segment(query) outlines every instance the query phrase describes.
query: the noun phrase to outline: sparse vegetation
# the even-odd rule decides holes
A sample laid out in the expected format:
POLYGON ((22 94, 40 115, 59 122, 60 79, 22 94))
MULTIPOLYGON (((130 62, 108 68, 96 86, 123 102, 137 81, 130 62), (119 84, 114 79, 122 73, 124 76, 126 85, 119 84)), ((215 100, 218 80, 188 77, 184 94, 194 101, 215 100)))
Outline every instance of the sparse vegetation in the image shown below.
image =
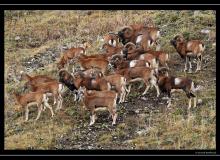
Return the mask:
POLYGON ((147 149, 216 149, 216 49, 212 46, 211 42, 207 41, 208 37, 200 33, 202 29, 207 28, 215 31, 216 27, 216 18, 212 10, 196 11, 187 10, 179 11, 172 10, 168 11, 163 10, 159 11, 143 10, 123 11, 81 11, 77 10, 71 11, 42 11, 38 10, 34 11, 8 11, 5 11, 5 54, 5 104, 4 108, 5 114, 5 149, 147 149), (163 33, 164 33, 160 40, 162 49, 170 54, 171 60, 169 66, 172 74, 179 76, 183 76, 184 63, 169 42, 176 34, 181 33, 188 39, 200 39, 205 42, 206 48, 203 59, 202 71, 195 74, 188 74, 196 83, 202 86, 202 90, 197 94, 201 101, 196 108, 192 108, 190 112, 187 111, 187 98, 182 96, 183 92, 174 94, 172 96, 174 100, 171 109, 166 109, 166 100, 162 99, 163 95, 157 99, 153 88, 142 100, 139 93, 143 93, 138 88, 140 84, 135 85, 129 97, 128 102, 117 106, 119 115, 118 114, 117 126, 111 127, 111 121, 108 117, 108 111, 101 114, 96 114, 99 118, 93 127, 88 127, 89 119, 89 113, 85 111, 83 115, 80 104, 73 102, 73 95, 69 91, 65 93, 62 110, 56 114, 52 119, 49 110, 43 112, 40 119, 35 123, 32 119, 37 115, 37 107, 31 109, 29 114, 30 120, 24 123, 24 109, 18 108, 15 104, 15 100, 11 93, 15 91, 21 94, 24 83, 19 81, 19 74, 21 70, 28 71, 31 75, 42 74, 46 74, 54 78, 58 79, 58 74, 56 66, 56 61, 60 56, 63 51, 63 46, 77 46, 85 40, 91 43, 92 47, 88 49, 87 53, 92 54, 97 53, 102 44, 98 38, 109 32, 117 32, 121 27, 135 23, 144 23, 160 27, 163 33))

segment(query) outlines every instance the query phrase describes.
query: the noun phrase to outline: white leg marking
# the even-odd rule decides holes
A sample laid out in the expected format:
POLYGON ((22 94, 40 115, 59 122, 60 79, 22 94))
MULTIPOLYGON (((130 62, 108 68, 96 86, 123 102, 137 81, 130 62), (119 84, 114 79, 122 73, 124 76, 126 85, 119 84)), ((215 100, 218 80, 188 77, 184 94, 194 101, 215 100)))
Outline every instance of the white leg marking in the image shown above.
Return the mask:
POLYGON ((160 93, 159 88, 157 84, 157 79, 155 77, 153 80, 152 78, 150 82, 156 89, 157 93, 157 97, 159 97, 160 93))
POLYGON ((53 104, 54 106, 57 102, 56 101, 55 95, 54 98, 54 104, 53 104))
POLYGON ((144 95, 145 95, 149 89, 150 87, 149 83, 148 86, 145 82, 146 87, 145 91, 141 94, 144 95))
POLYGON ((26 116, 25 121, 29 120, 28 119, 28 117, 29 111, 28 106, 26 106, 26 110, 25 115, 26 116))
POLYGON ((170 108, 171 106, 171 98, 168 98, 170 99, 166 102, 168 103, 167 108, 170 108))
POLYGON ((42 110, 42 103, 39 107, 38 105, 38 114, 35 120, 35 121, 38 120, 41 114, 42 110))
POLYGON ((190 61, 188 57, 189 69, 188 73, 192 73, 192 68, 191 59, 190 61))
POLYGON ((90 116, 90 125, 89 123, 90 126, 94 124, 95 120, 95 114, 91 115, 93 116, 90 116))
POLYGON ((188 58, 186 55, 186 58, 184 71, 185 73, 187 70, 188 58))
POLYGON ((191 98, 189 98, 189 100, 188 111, 191 107, 191 98))
POLYGON ((117 114, 116 112, 113 117, 113 120, 112 125, 115 125, 116 124, 117 114))
POLYGON ((194 109, 197 105, 197 99, 198 98, 194 97, 194 109))

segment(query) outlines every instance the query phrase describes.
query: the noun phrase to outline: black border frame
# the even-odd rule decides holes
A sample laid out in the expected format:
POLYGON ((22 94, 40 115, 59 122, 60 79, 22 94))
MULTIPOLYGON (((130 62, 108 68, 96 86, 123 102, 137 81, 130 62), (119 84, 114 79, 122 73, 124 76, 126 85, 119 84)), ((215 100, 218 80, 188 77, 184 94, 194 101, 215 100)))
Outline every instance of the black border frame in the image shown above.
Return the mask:
MULTIPOLYGON (((217 120, 216 125, 216 150, 4 150, 4 143, 1 143, 1 149, 0 154, 5 155, 33 155, 31 156, 38 155, 63 155, 80 156, 78 155, 89 156, 102 155, 109 156, 120 155, 139 156, 162 155, 182 155, 205 156, 210 156, 219 155, 218 138, 218 127, 219 121, 218 116, 216 116, 217 120)), ((157 5, 145 4, 147 5, 139 4, 141 5, 135 4, 125 4, 121 5, 115 4, 116 5, 90 4, 81 5, 75 4, 77 5, 55 4, 47 4, 39 5, 41 4, 31 5, 2 5, 1 12, 2 12, 1 16, 2 20, 2 25, 4 28, 4 10, 45 10, 106 10, 110 9, 117 10, 216 10, 216 26, 218 26, 219 18, 218 6, 214 5, 174 5, 170 4, 166 5, 157 5)), ((4 116, 4 112, 0 112, 1 114, 0 116, 2 121, 1 123, 0 121, 1 129, 4 128, 4 116)), ((3 80, 0 84, 0 88, 4 89, 4 77, 0 80, 3 80)), ((3 129, 1 133, 2 142, 4 142, 4 129, 3 129)), ((4 42, 4 31, 1 37, 2 46, 3 46, 4 42)), ((3 60, 2 64, 4 69, 4 56, 0 59, 3 60)), ((4 102, 4 94, 1 94, 3 100, 4 102)), ((216 113, 218 113, 218 107, 216 107, 216 113)), ((216 50, 218 50, 218 45, 216 45, 216 50)), ((3 51, 4 53, 4 48, 2 47, 3 51)), ((4 75, 4 73, 1 74, 4 75)))

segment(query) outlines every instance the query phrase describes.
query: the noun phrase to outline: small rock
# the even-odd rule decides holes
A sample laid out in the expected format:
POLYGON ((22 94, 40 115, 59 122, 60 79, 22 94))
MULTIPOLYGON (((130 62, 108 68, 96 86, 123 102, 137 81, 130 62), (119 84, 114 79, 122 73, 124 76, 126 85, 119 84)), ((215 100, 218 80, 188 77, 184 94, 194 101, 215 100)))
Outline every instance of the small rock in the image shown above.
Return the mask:
POLYGON ((21 39, 20 36, 16 36, 15 39, 17 41, 21 39))
POLYGON ((167 97, 162 97, 162 100, 166 100, 170 98, 167 97))
POLYGON ((93 149, 93 147, 92 146, 88 146, 88 149, 93 149))
POLYGON ((62 50, 63 49, 67 50, 68 48, 68 46, 64 45, 66 46, 62 46, 62 50))
POLYGON ((135 113, 139 114, 137 113, 141 112, 139 110, 135 110, 135 113))
POLYGON ((146 101, 148 99, 145 97, 141 97, 141 99, 146 101))
POLYGON ((133 140, 127 140, 122 143, 128 143, 129 144, 133 142, 133 140))
POLYGON ((202 104, 203 100, 202 102, 202 99, 198 99, 197 104, 202 104))
POLYGON ((148 130, 144 129, 136 132, 138 133, 136 134, 141 135, 146 135, 146 134, 148 130))
POLYGON ((147 115, 145 114, 139 114, 138 116, 141 118, 145 117, 147 115))
POLYGON ((201 33, 207 34, 211 31, 208 29, 203 29, 202 28, 201 33))

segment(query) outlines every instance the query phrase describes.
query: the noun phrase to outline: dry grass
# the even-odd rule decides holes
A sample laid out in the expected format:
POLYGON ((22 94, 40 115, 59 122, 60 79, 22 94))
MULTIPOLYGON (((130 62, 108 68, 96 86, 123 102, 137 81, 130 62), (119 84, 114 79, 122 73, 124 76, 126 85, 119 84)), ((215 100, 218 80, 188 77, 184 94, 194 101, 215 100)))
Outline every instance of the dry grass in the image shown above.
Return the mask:
MULTIPOLYGON (((196 108, 192 109, 191 113, 187 113, 186 109, 187 103, 187 98, 180 93, 173 96, 179 100, 173 102, 173 108, 164 112, 159 112, 145 113, 141 116, 128 116, 111 132, 107 131, 98 137, 97 142, 103 146, 113 144, 112 138, 126 139, 127 134, 135 135, 129 141, 129 145, 134 146, 134 149, 216 149, 216 143, 215 139, 216 135, 216 90, 215 75, 216 71, 215 64, 216 51, 207 40, 207 36, 203 35, 199 33, 201 29, 207 28, 215 30, 216 24, 215 16, 212 11, 199 11, 197 15, 192 11, 177 11, 173 10, 169 11, 103 11, 99 11, 5 11, 5 79, 11 71, 9 67, 13 66, 14 74, 19 74, 19 71, 24 69, 20 62, 26 57, 32 57, 37 54, 46 52, 49 49, 56 49, 62 52, 62 46, 67 45, 68 47, 77 46, 85 40, 90 42, 92 46, 88 51, 89 54, 97 53, 102 44, 99 40, 103 35, 111 31, 115 32, 125 25, 144 22, 150 25, 159 26, 165 34, 161 39, 162 49, 170 53, 172 59, 180 64, 180 68, 172 69, 173 74, 179 76, 184 75, 182 71, 184 65, 183 62, 175 52, 174 48, 169 44, 169 40, 178 33, 182 33, 187 39, 194 39, 199 38, 205 41, 207 48, 204 58, 208 62, 203 66, 208 66, 200 73, 187 75, 205 88, 197 95, 203 102, 196 108), (139 135, 135 132, 145 129, 147 133, 139 135)), ((32 109, 30 115, 30 121, 25 123, 22 111, 15 111, 14 98, 11 98, 11 93, 15 90, 21 93, 24 82, 5 83, 5 149, 47 149, 54 148, 57 139, 74 127, 81 125, 78 105, 73 104, 72 95, 67 95, 64 100, 64 109, 51 120, 49 111, 43 112, 38 122, 32 121, 36 116, 36 108, 32 109)), ((58 79, 56 65, 55 63, 45 66, 44 70, 35 70, 30 74, 46 74, 58 79)), ((136 91, 130 94, 130 98, 135 98, 138 94, 136 91)), ((86 112, 84 122, 88 122, 89 116, 86 112)))

